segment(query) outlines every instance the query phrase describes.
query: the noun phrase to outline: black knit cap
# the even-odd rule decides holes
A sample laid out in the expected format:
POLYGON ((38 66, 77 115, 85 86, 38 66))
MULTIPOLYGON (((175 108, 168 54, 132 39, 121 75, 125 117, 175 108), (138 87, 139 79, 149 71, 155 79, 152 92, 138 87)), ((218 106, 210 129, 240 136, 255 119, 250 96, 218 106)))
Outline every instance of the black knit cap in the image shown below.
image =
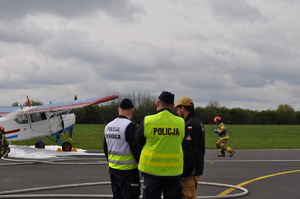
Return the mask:
POLYGON ((164 102, 168 104, 174 104, 174 94, 171 93, 167 91, 163 91, 158 98, 159 99, 164 102))
POLYGON ((129 98, 124 98, 121 102, 119 106, 119 107, 123 109, 127 109, 134 108, 134 106, 132 102, 129 98))

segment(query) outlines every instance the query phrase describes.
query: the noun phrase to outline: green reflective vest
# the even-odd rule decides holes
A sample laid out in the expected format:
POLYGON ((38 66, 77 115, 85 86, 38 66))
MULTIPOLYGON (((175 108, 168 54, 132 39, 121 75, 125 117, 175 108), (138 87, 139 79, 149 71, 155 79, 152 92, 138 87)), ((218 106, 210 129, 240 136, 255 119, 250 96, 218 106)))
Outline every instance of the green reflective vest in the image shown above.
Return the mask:
POLYGON ((144 124, 144 135, 146 138, 146 142, 141 153, 139 165, 139 170, 145 173, 153 175, 162 176, 177 176, 183 173, 183 157, 182 142, 185 135, 185 126, 183 118, 173 115, 169 110, 164 110, 154 115, 150 115, 145 117, 144 124))

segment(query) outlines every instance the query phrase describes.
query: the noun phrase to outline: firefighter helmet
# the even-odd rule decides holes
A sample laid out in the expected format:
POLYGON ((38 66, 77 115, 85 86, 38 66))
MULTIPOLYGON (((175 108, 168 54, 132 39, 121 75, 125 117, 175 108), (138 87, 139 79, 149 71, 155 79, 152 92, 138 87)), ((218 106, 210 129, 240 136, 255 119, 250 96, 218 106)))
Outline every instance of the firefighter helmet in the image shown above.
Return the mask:
POLYGON ((219 123, 220 120, 221 122, 221 117, 218 116, 214 118, 214 122, 219 123))
POLYGON ((0 131, 5 132, 5 130, 3 126, 0 126, 0 131))

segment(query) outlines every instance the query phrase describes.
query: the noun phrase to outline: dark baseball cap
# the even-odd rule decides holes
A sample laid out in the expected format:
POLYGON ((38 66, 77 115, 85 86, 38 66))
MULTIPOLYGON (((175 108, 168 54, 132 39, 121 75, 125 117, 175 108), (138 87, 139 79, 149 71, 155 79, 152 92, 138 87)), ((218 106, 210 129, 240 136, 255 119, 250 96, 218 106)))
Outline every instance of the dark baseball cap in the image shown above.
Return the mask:
POLYGON ((163 91, 158 98, 159 99, 164 102, 168 104, 174 104, 174 94, 171 93, 167 91, 163 91))
POLYGON ((124 98, 121 102, 119 106, 119 107, 123 109, 127 109, 134 108, 134 106, 132 102, 129 98, 124 98))

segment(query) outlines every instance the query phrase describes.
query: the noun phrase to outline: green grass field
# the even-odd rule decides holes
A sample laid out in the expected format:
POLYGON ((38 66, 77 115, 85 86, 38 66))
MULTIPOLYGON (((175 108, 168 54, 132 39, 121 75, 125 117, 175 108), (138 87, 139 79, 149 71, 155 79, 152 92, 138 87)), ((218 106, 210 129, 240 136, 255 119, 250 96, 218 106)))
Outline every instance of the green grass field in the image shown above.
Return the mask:
MULTIPOLYGON (((299 125, 226 125, 229 131, 230 139, 227 145, 235 149, 300 149, 300 138, 299 125)), ((76 124, 74 128, 73 136, 73 140, 69 142, 71 142, 74 147, 81 149, 103 149, 103 132, 105 125, 97 124, 76 124)), ((217 134, 213 132, 213 129, 216 128, 216 125, 205 125, 206 133, 206 149, 215 149, 218 138, 217 134)), ((36 141, 35 139, 25 141, 16 141, 10 143, 13 145, 34 145, 36 141)), ((56 145, 56 143, 46 137, 45 142, 46 145, 56 145)), ((69 140, 67 134, 63 136, 65 141, 69 140)))

